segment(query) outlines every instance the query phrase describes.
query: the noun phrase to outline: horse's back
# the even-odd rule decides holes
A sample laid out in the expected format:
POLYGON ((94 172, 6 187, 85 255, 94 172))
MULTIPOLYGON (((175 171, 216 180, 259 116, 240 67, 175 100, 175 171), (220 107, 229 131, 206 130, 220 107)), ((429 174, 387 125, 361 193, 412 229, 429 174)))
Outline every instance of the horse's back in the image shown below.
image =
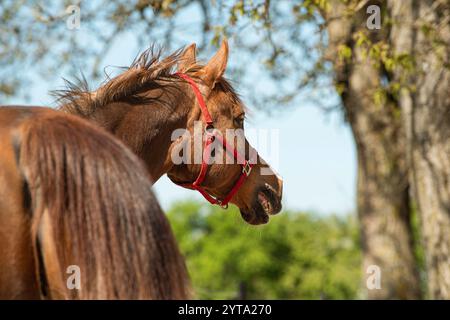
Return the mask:
POLYGON ((58 112, 50 108, 34 106, 29 106, 7 105, 0 105, 0 128, 10 128, 18 126, 21 123, 26 120, 43 114, 55 114, 58 112))

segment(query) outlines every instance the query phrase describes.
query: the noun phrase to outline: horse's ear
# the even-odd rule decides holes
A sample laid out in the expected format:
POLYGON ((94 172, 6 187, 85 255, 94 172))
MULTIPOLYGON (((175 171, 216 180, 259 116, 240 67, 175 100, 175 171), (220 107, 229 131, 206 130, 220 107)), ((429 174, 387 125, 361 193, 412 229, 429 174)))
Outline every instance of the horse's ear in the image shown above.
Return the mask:
POLYGON ((187 47, 183 52, 180 57, 178 62, 177 67, 178 72, 185 72, 188 68, 196 63, 196 45, 197 44, 193 43, 187 47))
POLYGON ((228 42, 226 38, 222 42, 221 46, 218 51, 211 59, 204 68, 204 72, 203 79, 207 85, 213 88, 218 79, 224 74, 227 65, 228 57, 228 42))

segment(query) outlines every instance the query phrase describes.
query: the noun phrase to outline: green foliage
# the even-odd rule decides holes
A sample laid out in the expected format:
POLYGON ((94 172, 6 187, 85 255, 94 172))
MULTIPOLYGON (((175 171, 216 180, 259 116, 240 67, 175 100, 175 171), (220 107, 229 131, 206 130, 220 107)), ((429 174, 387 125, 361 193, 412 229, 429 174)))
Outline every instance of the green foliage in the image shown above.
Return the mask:
MULTIPOLYGON (((415 57, 408 53, 403 52, 399 53, 395 53, 391 45, 386 40, 372 41, 369 36, 370 32, 367 30, 358 30, 353 36, 355 43, 355 47, 360 51, 361 57, 380 71, 380 75, 383 75, 386 80, 385 82, 381 81, 379 87, 372 92, 374 107, 378 107, 385 106, 389 96, 393 99, 398 99, 401 90, 406 89, 414 92, 414 88, 409 78, 417 71, 415 65, 415 57)), ((350 56, 344 56, 346 62, 351 63, 350 56)), ((339 55, 343 60, 341 51, 339 51, 339 55)))
POLYGON ((169 210, 168 215, 181 249, 185 256, 197 298, 214 299, 230 299, 239 297, 259 299, 347 299, 356 298, 360 282, 360 250, 356 225, 352 217, 318 216, 312 214, 286 211, 271 219, 268 225, 255 227, 247 225, 241 218, 236 208, 231 208, 227 211, 208 205, 203 205, 193 202, 183 202, 175 205, 169 210))
POLYGON ((338 46, 338 53, 339 59, 344 60, 347 62, 351 61, 352 53, 352 49, 348 46, 344 44, 342 44, 338 46))

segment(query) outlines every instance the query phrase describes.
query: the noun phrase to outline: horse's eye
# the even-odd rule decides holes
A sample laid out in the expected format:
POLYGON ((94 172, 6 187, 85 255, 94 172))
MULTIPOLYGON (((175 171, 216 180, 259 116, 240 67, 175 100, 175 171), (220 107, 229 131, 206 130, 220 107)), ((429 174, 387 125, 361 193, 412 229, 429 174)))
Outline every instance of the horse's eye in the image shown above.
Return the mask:
POLYGON ((244 118, 245 120, 244 116, 239 116, 234 119, 235 126, 241 128, 243 128, 244 124, 244 118))

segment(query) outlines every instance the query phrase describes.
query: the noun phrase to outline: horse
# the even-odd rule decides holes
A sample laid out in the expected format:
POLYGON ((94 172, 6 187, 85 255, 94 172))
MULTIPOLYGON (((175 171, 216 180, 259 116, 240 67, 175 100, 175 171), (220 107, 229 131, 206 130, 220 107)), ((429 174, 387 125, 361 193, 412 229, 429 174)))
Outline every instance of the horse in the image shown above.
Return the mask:
POLYGON ((199 191, 210 203, 220 205, 225 208, 231 203, 236 205, 245 221, 254 225, 268 223, 270 215, 276 214, 281 211, 282 180, 248 143, 244 133, 245 108, 239 96, 224 75, 228 59, 228 43, 225 38, 216 54, 204 65, 197 63, 195 43, 183 49, 178 50, 164 59, 160 58, 162 50, 156 50, 152 47, 137 57, 128 69, 119 75, 107 81, 95 91, 90 91, 85 80, 78 84, 67 81, 67 89, 54 91, 60 110, 89 119, 112 133, 130 147, 133 152, 143 159, 154 182, 165 174, 176 184, 199 191), (173 162, 173 156, 181 148, 182 158, 195 158, 196 152, 202 155, 196 163, 185 161, 179 163, 173 162), (200 120, 204 133, 204 142, 199 146, 194 142, 198 135, 195 131, 195 126, 200 120), (173 140, 173 133, 179 128, 186 128, 189 135, 173 140), (225 140, 225 130, 234 130, 239 133, 233 139, 225 140), (215 159, 225 159, 226 161, 207 162, 213 155, 215 159), (239 137, 243 142, 243 148, 237 146, 239 137))
POLYGON ((185 299, 190 297, 190 286, 184 261, 179 251, 169 224, 151 190, 151 184, 146 168, 133 153, 111 134, 81 118, 43 107, 1 106, 0 114, 0 299, 185 299), (68 278, 78 270, 78 278, 68 278))

